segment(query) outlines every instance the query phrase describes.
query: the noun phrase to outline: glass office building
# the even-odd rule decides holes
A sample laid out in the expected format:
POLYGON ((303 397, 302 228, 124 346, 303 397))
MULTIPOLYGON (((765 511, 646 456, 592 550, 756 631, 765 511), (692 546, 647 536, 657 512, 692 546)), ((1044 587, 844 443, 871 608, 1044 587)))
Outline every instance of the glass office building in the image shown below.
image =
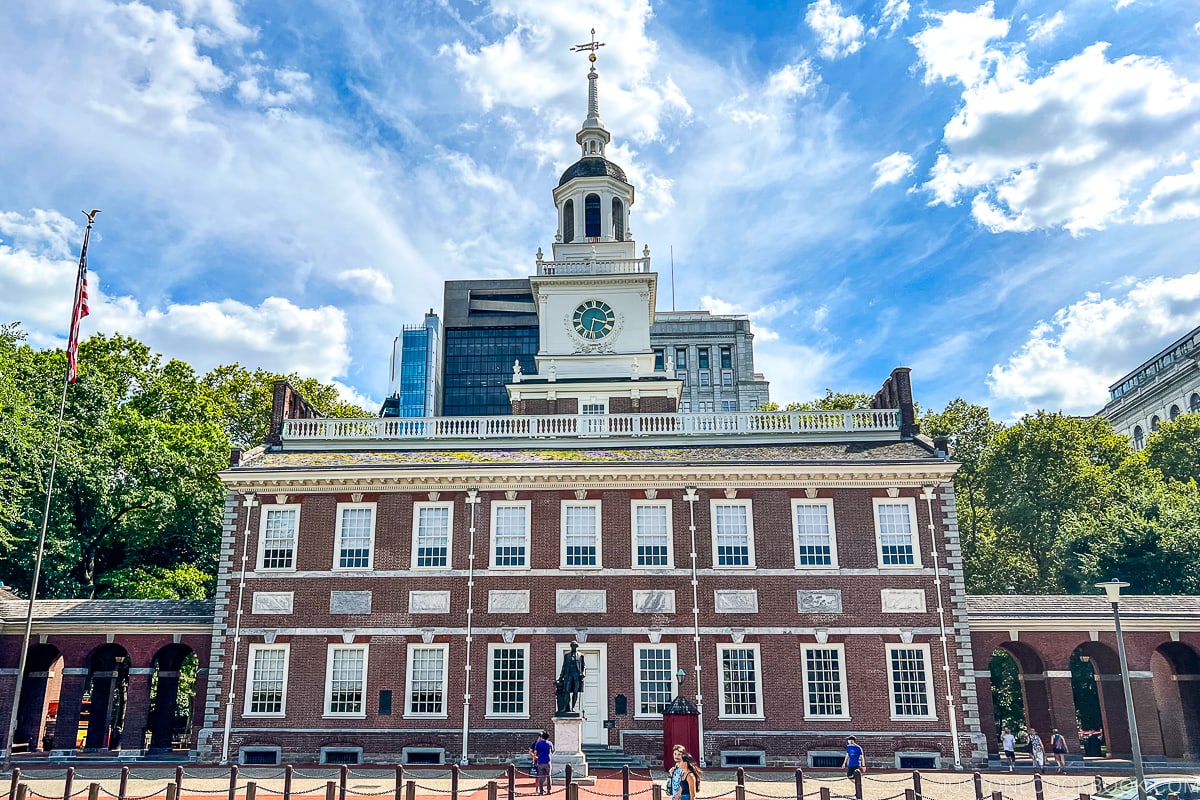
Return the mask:
POLYGON ((404 326, 396 340, 393 354, 390 396, 384 402, 381 416, 416 417, 433 416, 438 413, 441 381, 440 368, 440 324, 438 316, 431 311, 425 317, 424 324, 404 326))
POLYGON ((445 390, 443 396, 443 416, 507 415, 511 413, 511 406, 505 386, 512 381, 514 361, 519 361, 525 372, 532 373, 536 370, 535 361, 539 340, 538 328, 534 326, 514 327, 461 328, 447 329, 445 345, 445 390))

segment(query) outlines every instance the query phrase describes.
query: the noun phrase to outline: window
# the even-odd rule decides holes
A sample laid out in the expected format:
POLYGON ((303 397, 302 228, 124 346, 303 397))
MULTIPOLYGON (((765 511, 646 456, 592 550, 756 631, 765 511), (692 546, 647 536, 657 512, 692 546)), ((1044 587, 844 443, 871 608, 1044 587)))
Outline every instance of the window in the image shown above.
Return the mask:
POLYGON ((574 221, 575 214, 573 200, 568 200, 564 203, 563 210, 563 242, 569 243, 574 241, 574 221))
POLYGON ((653 348, 654 360, 654 371, 661 371, 665 370, 665 349, 660 347, 661 348, 653 348))
POLYGON ((916 525, 915 500, 911 498, 874 498, 875 516, 879 562, 881 567, 922 566, 916 533, 916 525))
POLYGON ((687 349, 681 347, 675 349, 675 365, 676 369, 681 370, 686 369, 687 365, 687 349))
POLYGON ((721 377, 721 385, 728 387, 733 385, 733 374, 732 370, 725 369, 727 370, 722 370, 721 377))
POLYGON ((407 700, 405 716, 423 716, 444 717, 448 716, 445 696, 448 664, 448 644, 417 645, 409 645, 407 656, 406 685, 406 694, 407 700))
POLYGON ((673 567, 671 509, 671 500, 661 501, 633 501, 632 506, 633 538, 633 566, 651 568, 659 567, 668 568, 673 567))
POLYGON ((688 377, 686 372, 677 372, 675 377, 680 380, 683 387, 688 387, 688 377))
POLYGON ((284 716, 287 684, 287 674, 289 645, 285 644, 275 645, 251 644, 249 650, 247 687, 244 709, 244 716, 284 716))
POLYGON ((1190 398, 1189 403, 1189 409, 1190 413, 1200 413, 1200 393, 1193 393, 1190 398))
POLYGON ((680 403, 679 408, 680 413, 691 413, 691 401, 688 399, 681 399, 680 403))
POLYGON ((338 504, 335 540, 334 569, 371 569, 372 563, 375 507, 374 503, 364 504, 338 504))
POLYGON ((1161 422, 1160 418, 1156 415, 1151 418, 1150 424, 1150 428, 1152 432, 1158 432, 1161 422))
POLYGON ((600 501, 564 501, 562 505, 562 567, 597 568, 601 565, 600 542, 600 501))
POLYGON ((652 717, 661 716, 663 707, 671 702, 675 694, 675 645, 658 645, 635 645, 635 665, 636 670, 635 693, 635 717, 652 717))
POLYGON ((698 373, 699 383, 700 386, 710 386, 710 373, 706 370, 703 369, 698 373))
POLYGON ((712 413, 714 409, 713 401, 699 401, 699 411, 702 413, 712 413))
POLYGON ((708 370, 710 367, 710 348, 706 347, 700 347, 698 350, 698 368, 702 370, 708 370))
POLYGON ((721 346, 719 350, 720 360, 720 365, 723 370, 732 370, 732 346, 721 346))
POLYGON ((295 570, 295 552, 300 508, 300 504, 287 505, 263 506, 260 522, 260 535, 258 569, 269 570, 295 570))
POLYGON ((601 201, 599 195, 595 194, 588 194, 585 198, 585 235, 588 239, 601 237, 601 201))
POLYGON ((1141 450, 1144 446, 1144 434, 1143 430, 1139 425, 1134 427, 1132 439, 1135 450, 1141 450))
POLYGON ((490 644, 489 649, 489 690, 486 716, 528 717, 529 713, 527 700, 528 686, 528 644, 490 644))
POLYGON ((620 199, 613 197, 611 210, 612 214, 613 238, 616 241, 625 241, 625 226, 623 205, 620 199))
POLYGON ((886 646, 891 686, 893 718, 936 718, 931 703, 933 693, 928 666, 929 662, 929 645, 904 644, 886 646))
POLYGON ((738 645, 718 645, 718 665, 721 683, 720 717, 749 717, 762 718, 762 700, 758 666, 759 656, 758 645, 738 645))
POLYGON ((849 717, 844 670, 844 645, 820 645, 803 647, 804 666, 803 681, 806 717, 840 717, 845 718, 849 717))
POLYGON ((491 568, 528 568, 529 564, 530 513, 531 505, 529 501, 511 501, 509 502, 492 502, 491 509, 492 546, 491 568))
POLYGON ((413 568, 448 568, 451 539, 453 504, 448 502, 414 502, 414 540, 412 564, 413 568))
POLYGON ((606 403, 601 401, 582 402, 580 413, 584 415, 602 415, 606 413, 606 403))
POLYGON ((737 400, 721 400, 721 411, 724 413, 731 413, 737 411, 737 400))
POLYGON ((326 687, 325 716, 365 717, 365 697, 368 645, 330 645, 328 653, 326 687))
POLYGON ((817 567, 837 567, 837 559, 832 500, 808 500, 794 499, 792 503, 795 555, 796 568, 817 567))
POLYGON ((1169 419, 1173 422, 1177 419, 1181 412, 1177 405, 1171 405, 1169 412, 1169 419))
POLYGON ((751 505, 751 500, 712 500, 711 504, 714 562, 714 567, 754 567, 753 529, 751 505))

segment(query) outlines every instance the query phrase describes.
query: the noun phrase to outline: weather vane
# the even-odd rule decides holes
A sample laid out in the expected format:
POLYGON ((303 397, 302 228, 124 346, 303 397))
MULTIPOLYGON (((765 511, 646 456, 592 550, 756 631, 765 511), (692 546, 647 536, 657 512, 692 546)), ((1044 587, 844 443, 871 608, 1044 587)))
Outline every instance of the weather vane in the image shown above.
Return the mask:
POLYGON ((580 52, 589 51, 588 60, 593 63, 597 60, 596 51, 606 43, 596 41, 595 35, 596 31, 593 27, 591 30, 591 41, 587 43, 583 43, 569 48, 574 52, 580 52))

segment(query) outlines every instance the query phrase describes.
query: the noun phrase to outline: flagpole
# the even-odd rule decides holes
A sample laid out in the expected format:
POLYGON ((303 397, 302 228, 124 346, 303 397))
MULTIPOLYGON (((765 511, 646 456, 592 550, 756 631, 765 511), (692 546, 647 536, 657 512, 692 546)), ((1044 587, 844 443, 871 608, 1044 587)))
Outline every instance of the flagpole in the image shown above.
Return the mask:
MULTIPOLYGON (((12 767, 13 741, 17 725, 26 666, 31 638, 34 604, 38 589, 46 539, 53 487, 68 388, 72 380, 74 369, 74 358, 69 354, 57 422, 51 463, 47 482, 45 503, 28 603, 22 646, 20 654, 4 751, 3 766, 6 771, 12 767)), ((72 314, 71 336, 77 337, 81 291, 86 291, 80 284, 86 268, 86 256, 90 233, 97 210, 89 214, 84 212, 88 219, 81 251, 79 274, 77 278, 72 314)), ((72 346, 69 340, 68 349, 72 346)))

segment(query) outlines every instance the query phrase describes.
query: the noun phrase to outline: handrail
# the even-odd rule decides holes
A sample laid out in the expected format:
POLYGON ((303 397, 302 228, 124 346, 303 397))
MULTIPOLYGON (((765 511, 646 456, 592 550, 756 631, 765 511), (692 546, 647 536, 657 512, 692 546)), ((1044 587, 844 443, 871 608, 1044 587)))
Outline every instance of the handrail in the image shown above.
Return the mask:
POLYGON ((614 437, 643 436, 688 438, 730 435, 814 434, 878 432, 897 431, 900 425, 899 411, 894 409, 862 409, 849 411, 790 411, 650 414, 554 415, 517 415, 501 416, 343 419, 333 418, 284 420, 282 434, 284 441, 329 440, 372 440, 413 441, 614 437))

